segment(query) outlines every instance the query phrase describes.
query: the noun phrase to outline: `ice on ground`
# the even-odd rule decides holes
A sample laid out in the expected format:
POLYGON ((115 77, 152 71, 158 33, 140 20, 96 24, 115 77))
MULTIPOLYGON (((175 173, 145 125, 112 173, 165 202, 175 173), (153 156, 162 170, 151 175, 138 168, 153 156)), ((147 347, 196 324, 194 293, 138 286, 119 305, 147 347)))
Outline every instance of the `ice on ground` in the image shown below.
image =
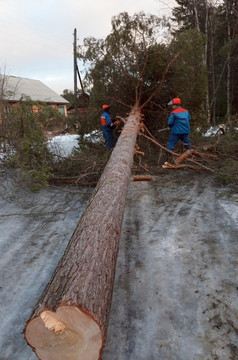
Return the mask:
MULTIPOLYGON (((219 360, 238 359, 238 223, 238 204, 236 200, 223 198, 208 176, 192 174, 186 171, 178 173, 164 172, 152 182, 131 182, 129 189, 121 234, 107 342, 101 360, 219 360)), ((91 194, 92 190, 72 188, 53 188, 45 189, 38 194, 23 194, 20 190, 16 193, 9 187, 9 183, 2 177, 0 183, 1 194, 0 201, 0 305, 0 360, 33 360, 37 359, 21 333, 25 324, 64 251, 91 194)))
POLYGON ((25 341, 22 333, 27 319, 30 315, 38 299, 51 276, 67 245, 85 207, 87 200, 92 192, 90 188, 70 188, 70 190, 65 187, 45 189, 36 194, 24 192, 20 189, 13 190, 2 175, 0 185, 0 260, 0 360, 36 360, 37 358, 25 341))

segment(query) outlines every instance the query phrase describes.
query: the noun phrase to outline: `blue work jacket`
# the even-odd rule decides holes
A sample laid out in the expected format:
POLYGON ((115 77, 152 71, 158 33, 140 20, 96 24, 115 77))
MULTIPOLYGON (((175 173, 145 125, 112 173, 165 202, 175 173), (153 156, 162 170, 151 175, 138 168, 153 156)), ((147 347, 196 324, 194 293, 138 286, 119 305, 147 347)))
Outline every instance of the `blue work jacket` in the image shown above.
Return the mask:
POLYGON ((168 121, 168 125, 171 129, 171 134, 187 134, 191 132, 190 127, 191 116, 187 110, 180 107, 172 111, 169 117, 168 121))
POLYGON ((113 127, 113 123, 112 123, 110 114, 106 111, 104 111, 101 116, 101 119, 102 129, 108 131, 112 131, 113 127))

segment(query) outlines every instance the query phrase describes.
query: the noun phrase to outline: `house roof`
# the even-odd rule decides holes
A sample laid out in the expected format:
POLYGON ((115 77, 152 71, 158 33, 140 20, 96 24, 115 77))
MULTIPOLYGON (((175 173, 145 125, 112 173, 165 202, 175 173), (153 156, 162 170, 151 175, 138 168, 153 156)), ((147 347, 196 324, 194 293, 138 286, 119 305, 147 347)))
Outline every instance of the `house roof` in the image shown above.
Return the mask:
MULTIPOLYGON (((20 101, 24 95, 31 98, 31 100, 36 101, 40 101, 46 103, 68 104, 69 102, 55 92, 43 83, 41 81, 37 80, 12 76, 8 76, 4 75, 5 89, 4 94, 5 92, 5 99, 9 101, 20 101)), ((2 76, 0 74, 0 81, 2 76)))

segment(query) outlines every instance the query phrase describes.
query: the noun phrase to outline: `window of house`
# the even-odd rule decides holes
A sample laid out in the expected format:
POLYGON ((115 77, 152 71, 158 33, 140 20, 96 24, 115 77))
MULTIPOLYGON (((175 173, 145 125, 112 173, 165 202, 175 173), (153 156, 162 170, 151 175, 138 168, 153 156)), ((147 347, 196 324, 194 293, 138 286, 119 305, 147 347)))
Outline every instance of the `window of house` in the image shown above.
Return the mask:
POLYGON ((65 112, 64 105, 58 105, 58 110, 61 114, 65 115, 65 112))

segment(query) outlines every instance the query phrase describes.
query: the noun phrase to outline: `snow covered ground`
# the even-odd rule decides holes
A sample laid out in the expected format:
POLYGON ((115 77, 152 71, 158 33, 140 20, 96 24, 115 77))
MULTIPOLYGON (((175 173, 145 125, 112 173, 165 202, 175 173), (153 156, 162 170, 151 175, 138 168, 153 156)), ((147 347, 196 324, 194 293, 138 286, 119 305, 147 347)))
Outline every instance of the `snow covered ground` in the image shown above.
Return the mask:
MULTIPOLYGON (((74 149, 79 148, 78 140, 79 136, 78 134, 63 134, 65 135, 60 135, 52 137, 48 142, 48 146, 49 148, 54 154, 59 155, 64 157, 68 157, 74 149)), ((102 141, 103 143, 103 137, 101 132, 99 131, 95 131, 90 134, 85 134, 84 136, 85 140, 91 136, 94 142, 102 141)), ((0 160, 4 158, 5 154, 1 151, 0 152, 0 160)))
MULTIPOLYGON (((79 148, 78 139, 79 139, 79 135, 75 134, 63 134, 65 135, 61 135, 53 137, 52 139, 48 141, 48 145, 50 150, 57 155, 60 155, 66 157, 70 155, 74 148, 79 148)), ((97 131, 94 131, 90 134, 86 134, 82 137, 87 140, 90 136, 93 142, 99 142, 97 141, 103 142, 103 138, 102 133, 103 132, 95 130, 97 131)))
POLYGON ((238 208, 237 195, 232 200, 219 196, 219 190, 215 188, 211 179, 201 177, 196 179, 187 172, 175 175, 163 174, 152 183, 132 183, 129 191, 119 254, 108 341, 104 351, 103 360, 213 360, 238 359, 238 208))
MULTIPOLYGON (((238 360, 238 206, 236 193, 232 199, 221 196, 222 192, 213 183, 212 179, 203 175, 194 175, 189 172, 178 173, 161 171, 161 175, 155 178, 153 182, 131 182, 127 202, 122 230, 107 343, 101 359, 106 360, 238 360)), ((35 195, 19 189, 2 172, 0 182, 0 227, 0 295, 1 299, 0 314, 0 360, 36 360, 36 356, 25 342, 22 333, 25 323, 61 257, 91 194, 92 190, 84 188, 48 188, 35 195)))
POLYGON ((52 139, 48 141, 48 146, 51 151, 57 155, 60 155, 66 157, 70 155, 73 149, 78 147, 78 135, 76 134, 64 134, 66 135, 61 135, 53 137, 52 139))
MULTIPOLYGON (((69 156, 73 150, 73 149, 78 148, 78 135, 76 134, 63 134, 65 135, 54 136, 52 139, 48 140, 48 144, 49 150, 53 152, 54 154, 59 155, 65 157, 69 156)), ((4 159, 6 155, 1 149, 0 152, 0 162, 1 164, 1 159, 4 159)), ((8 156, 9 154, 9 148, 8 150, 8 156)))
POLYGON ((70 238, 83 211, 92 190, 88 189, 68 188, 61 189, 53 188, 43 190, 37 194, 28 193, 21 188, 17 189, 17 178, 13 183, 5 178, 2 173, 0 181, 0 202, 1 206, 0 217, 0 311, 0 360, 32 360, 37 358, 26 345, 21 333, 24 327, 25 322, 38 298, 48 281, 70 238))
MULTIPOLYGON (((218 135, 220 133, 221 133, 219 129, 220 129, 220 125, 226 132, 227 130, 227 125, 225 124, 221 124, 218 126, 210 127, 203 135, 203 136, 208 137, 210 137, 218 135)), ((238 128, 235 127, 234 130, 237 131, 238 131, 238 128)))

